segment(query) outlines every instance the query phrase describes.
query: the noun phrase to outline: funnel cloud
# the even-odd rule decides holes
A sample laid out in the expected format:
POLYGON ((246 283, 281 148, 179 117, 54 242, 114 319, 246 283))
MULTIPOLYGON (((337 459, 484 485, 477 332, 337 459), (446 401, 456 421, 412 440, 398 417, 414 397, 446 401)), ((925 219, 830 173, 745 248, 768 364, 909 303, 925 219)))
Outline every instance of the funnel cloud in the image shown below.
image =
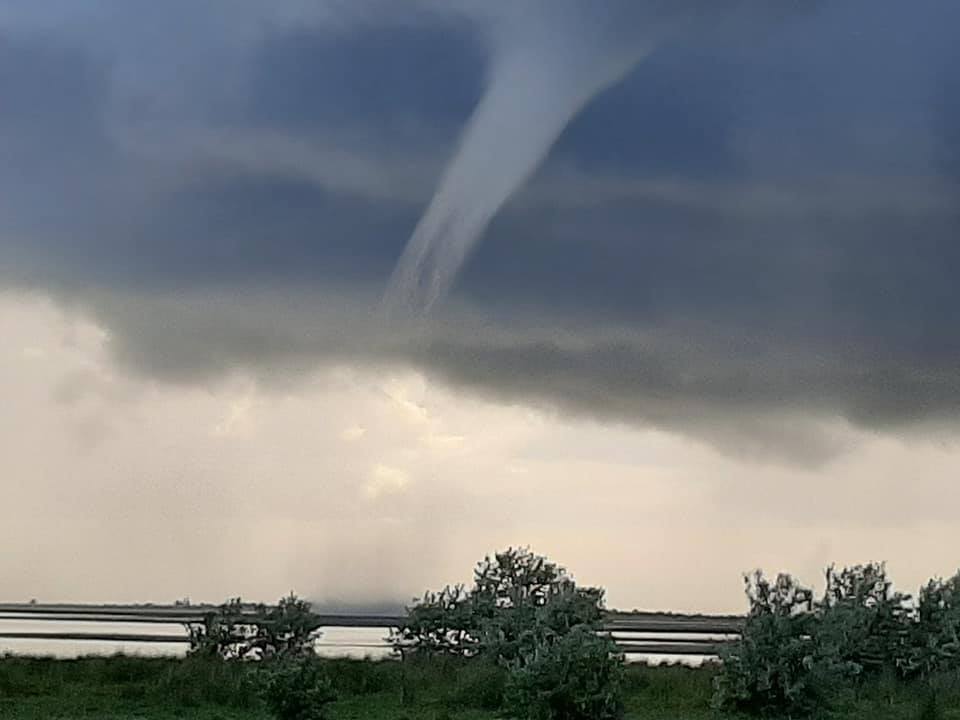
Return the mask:
POLYGON ((396 267, 386 295, 387 310, 401 308, 414 314, 425 313, 450 290, 457 273, 497 212, 530 179, 570 121, 598 94, 618 81, 647 54, 649 46, 640 36, 617 37, 604 16, 598 20, 573 8, 550 8, 550 12, 534 13, 523 11, 511 13, 493 28, 492 56, 487 88, 463 134, 458 149, 396 267))
POLYGON ((505 4, 494 9, 466 3, 459 8, 488 24, 491 53, 487 88, 462 134, 459 146, 393 272, 385 298, 386 313, 400 309, 415 316, 426 313, 450 290, 456 275, 496 214, 537 170, 569 123, 599 94, 619 82, 661 42, 676 31, 695 28, 717 32, 725 20, 780 15, 766 4, 745 0, 664 2, 609 2, 602 9, 581 0, 554 2, 532 2, 515 9, 505 4))

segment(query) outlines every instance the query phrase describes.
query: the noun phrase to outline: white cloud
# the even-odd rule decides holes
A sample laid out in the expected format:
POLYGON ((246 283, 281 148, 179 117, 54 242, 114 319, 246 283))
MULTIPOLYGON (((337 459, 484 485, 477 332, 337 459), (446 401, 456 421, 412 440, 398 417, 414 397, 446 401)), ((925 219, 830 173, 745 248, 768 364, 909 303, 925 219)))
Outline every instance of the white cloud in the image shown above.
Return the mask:
POLYGON ((369 479, 364 487, 364 495, 369 499, 374 500, 386 495, 390 495, 404 492, 410 484, 410 476, 406 471, 383 464, 376 464, 371 471, 369 479))
POLYGON ((392 378, 382 386, 381 390, 384 395, 392 401, 400 412, 401 417, 407 421, 416 424, 422 424, 430 422, 431 418, 428 408, 423 404, 422 397, 425 386, 424 380, 421 376, 409 375, 403 378, 392 378))
POLYGON ((225 413, 212 429, 212 434, 217 437, 225 438, 249 436, 254 428, 255 419, 253 411, 254 405, 252 398, 248 396, 231 401, 225 413))

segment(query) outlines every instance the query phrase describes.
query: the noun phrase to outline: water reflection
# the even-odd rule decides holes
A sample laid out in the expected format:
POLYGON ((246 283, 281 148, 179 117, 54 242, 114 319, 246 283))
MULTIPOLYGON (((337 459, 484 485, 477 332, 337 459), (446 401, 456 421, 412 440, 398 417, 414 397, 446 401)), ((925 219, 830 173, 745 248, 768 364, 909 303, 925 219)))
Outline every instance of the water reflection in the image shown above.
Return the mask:
MULTIPOLYGON (((7 654, 64 658, 122 653, 131 655, 176 657, 186 655, 187 643, 9 639, 0 638, 0 654, 7 654)), ((17 632, 109 633, 164 636, 177 635, 186 636, 183 626, 178 624, 153 624, 113 622, 104 623, 34 620, 0 620, 0 633, 17 632)), ((392 653, 386 642, 389 632, 386 628, 329 627, 323 630, 317 644, 317 651, 320 656, 383 659, 391 657, 392 653)), ((677 663, 700 665, 707 659, 701 656, 626 654, 627 662, 647 662, 651 664, 677 663)), ((637 641, 664 637, 653 633, 627 633, 615 632, 616 639, 637 641)), ((693 634, 671 635, 671 640, 698 639, 724 639, 720 636, 706 636, 693 634)))

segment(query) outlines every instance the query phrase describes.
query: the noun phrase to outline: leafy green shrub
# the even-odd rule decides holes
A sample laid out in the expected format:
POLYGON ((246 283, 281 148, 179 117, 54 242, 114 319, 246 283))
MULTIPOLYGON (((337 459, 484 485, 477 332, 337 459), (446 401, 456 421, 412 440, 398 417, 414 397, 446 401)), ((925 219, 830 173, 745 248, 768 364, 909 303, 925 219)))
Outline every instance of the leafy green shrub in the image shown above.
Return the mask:
POLYGON ((500 709, 503 705, 507 682, 507 670, 495 660, 485 657, 470 660, 470 667, 458 674, 457 682, 451 703, 457 707, 477 707, 487 711, 500 709))
POLYGON ((824 706, 838 687, 856 670, 856 666, 844 662, 831 644, 818 642, 818 629, 812 590, 799 585, 790 575, 780 574, 772 583, 758 572, 744 579, 750 608, 740 640, 722 654, 723 663, 715 681, 714 705, 719 708, 732 708, 757 714, 776 715, 804 715, 824 706))
POLYGON ((251 621, 251 612, 263 615, 267 613, 264 605, 249 606, 244 604, 241 598, 237 597, 224 602, 215 612, 206 614, 203 624, 187 624, 190 643, 189 655, 207 658, 218 657, 224 659, 243 659, 254 650, 253 641, 257 632, 257 625, 251 621))
POLYGON ((917 609, 917 621, 912 637, 911 670, 923 676, 939 672, 960 670, 960 572, 948 581, 932 580, 920 590, 917 609))
POLYGON ((260 659, 270 657, 296 657, 313 655, 313 643, 319 635, 319 626, 310 604, 291 593, 271 609, 261 604, 254 605, 244 604, 240 598, 234 598, 221 605, 217 612, 209 614, 202 625, 188 625, 191 654, 229 659, 260 659))
MULTIPOLYGON (((510 549, 480 561, 475 570, 473 588, 449 587, 438 593, 426 593, 424 600, 408 611, 408 622, 393 635, 394 647, 410 656, 466 658, 485 670, 484 704, 495 708, 504 696, 510 696, 510 710, 531 718, 614 718, 619 707, 619 674, 623 661, 611 639, 598 637, 603 617, 603 590, 577 587, 565 569, 525 548, 510 549)), ((415 691, 405 687, 404 697, 415 691)))
POLYGON ((426 592, 421 601, 408 610, 406 622, 392 634, 391 641, 395 649, 403 654, 407 652, 431 654, 445 654, 468 656, 476 652, 479 639, 477 619, 473 609, 471 594, 461 585, 447 587, 438 592, 426 592))
POLYGON ((292 593, 279 601, 276 607, 269 612, 260 627, 270 653, 284 657, 293 657, 312 656, 314 652, 314 644, 320 633, 318 620, 312 612, 311 604, 292 593))
POLYGON ((909 678, 960 668, 960 576, 948 581, 933 581, 921 590, 916 611, 909 606, 910 597, 893 591, 884 564, 874 563, 836 570, 833 566, 827 569, 823 600, 814 603, 812 593, 783 574, 771 585, 759 572, 747 581, 750 610, 741 640, 729 649, 716 680, 715 705, 757 712, 807 713, 826 704, 845 690, 852 690, 870 678, 888 687, 909 678))
POLYGON ((832 566, 827 569, 825 595, 816 608, 818 619, 816 640, 824 653, 835 654, 841 661, 850 665, 857 675, 866 676, 887 673, 905 675, 910 667, 912 618, 906 604, 909 597, 893 592, 883 564, 868 564, 845 568, 839 572, 832 566))
POLYGON ((327 717, 326 706, 334 700, 335 696, 329 679, 321 670, 319 663, 309 658, 283 659, 265 671, 264 699, 277 720, 323 720, 327 717))
POLYGON ((540 642, 544 637, 569 633, 575 628, 584 627, 594 631, 600 631, 603 614, 603 591, 599 588, 579 588, 564 569, 524 550, 501 553, 481 563, 476 574, 476 588, 473 594, 473 611, 476 618, 481 651, 508 664, 526 651, 531 643, 540 642))
POLYGON ((479 562, 474 573, 474 587, 468 591, 462 586, 448 587, 437 593, 426 593, 424 599, 408 610, 407 622, 394 633, 392 640, 395 648, 403 652, 443 653, 470 657, 480 653, 508 661, 518 655, 522 635, 536 623, 563 633, 578 625, 587 624, 599 628, 603 612, 603 591, 598 588, 578 588, 565 569, 525 548, 512 548, 479 562))
POLYGON ((530 644, 524 646, 517 657, 510 664, 510 674, 505 690, 507 709, 514 715, 525 720, 610 720, 622 716, 621 686, 623 675, 623 663, 612 640, 601 636, 586 626, 580 625, 563 634, 541 634, 530 644))

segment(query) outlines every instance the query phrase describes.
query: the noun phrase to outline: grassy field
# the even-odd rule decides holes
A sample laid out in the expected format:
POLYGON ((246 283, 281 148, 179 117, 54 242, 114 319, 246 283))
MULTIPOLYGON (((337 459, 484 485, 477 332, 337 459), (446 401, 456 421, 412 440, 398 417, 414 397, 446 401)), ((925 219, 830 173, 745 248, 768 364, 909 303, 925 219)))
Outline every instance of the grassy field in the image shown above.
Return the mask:
MULTIPOLYGON (((70 660, 0 658, 0 717, 4 720, 72 720, 82 718, 104 720, 172 720, 179 717, 200 720, 267 720, 269 716, 257 695, 256 666, 185 660, 117 657, 70 660)), ((323 660, 339 697, 329 713, 334 720, 486 720, 505 716, 493 709, 498 696, 496 674, 450 662, 414 663, 323 660)), ((626 691, 627 717, 637 720, 688 720, 732 718, 709 710, 712 670, 680 667, 650 667, 630 666, 626 691)), ((922 690, 893 684, 862 687, 857 696, 845 699, 834 713, 823 717, 871 720, 921 720, 922 690)), ((940 720, 960 720, 960 677, 945 677, 937 680, 940 720)))

